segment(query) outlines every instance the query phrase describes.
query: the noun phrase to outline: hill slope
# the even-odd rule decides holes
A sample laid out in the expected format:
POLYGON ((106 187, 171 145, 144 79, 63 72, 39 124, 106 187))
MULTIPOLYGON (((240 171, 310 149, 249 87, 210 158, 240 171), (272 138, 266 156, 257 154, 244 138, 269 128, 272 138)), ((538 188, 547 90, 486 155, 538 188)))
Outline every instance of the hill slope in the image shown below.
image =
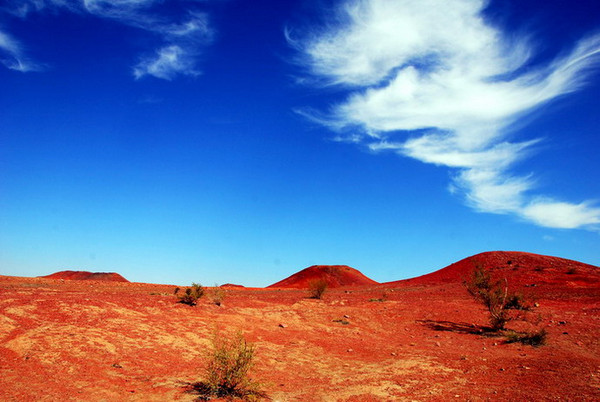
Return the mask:
POLYGON ((73 271, 67 270, 65 271, 60 271, 46 276, 42 276, 42 278, 56 279, 77 280, 97 280, 102 281, 125 282, 130 282, 119 274, 112 272, 99 272, 77 271, 73 271))
POLYGON ((297 289, 304 288, 308 288, 310 282, 316 280, 325 280, 329 288, 336 288, 350 286, 362 286, 379 284, 377 282, 367 277, 359 271, 348 266, 342 265, 316 265, 304 269, 283 280, 269 286, 269 288, 293 288, 297 289))
POLYGON ((516 285, 564 283, 568 282, 575 286, 583 286, 600 283, 600 268, 595 266, 567 259, 524 252, 504 251, 494 251, 481 253, 461 260, 437 271, 419 277, 386 283, 385 285, 416 284, 429 284, 460 283, 467 279, 475 268, 480 266, 491 272, 493 276, 507 278, 511 283, 516 285))

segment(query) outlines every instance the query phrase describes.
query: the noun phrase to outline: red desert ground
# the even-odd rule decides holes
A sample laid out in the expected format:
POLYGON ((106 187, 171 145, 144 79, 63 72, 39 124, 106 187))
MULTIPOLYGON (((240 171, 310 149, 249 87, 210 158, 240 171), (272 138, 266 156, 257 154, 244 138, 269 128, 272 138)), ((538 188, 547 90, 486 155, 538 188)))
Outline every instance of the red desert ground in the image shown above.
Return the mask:
POLYGON ((600 268, 561 258, 518 252, 491 252, 478 254, 422 277, 380 284, 348 266, 312 266, 266 288, 248 288, 230 284, 219 289, 209 288, 195 306, 178 303, 173 285, 132 283, 117 274, 65 271, 39 278, 0 276, 0 401, 143 401, 194 400, 200 397, 186 385, 203 380, 214 338, 240 334, 256 348, 249 376, 260 383, 264 399, 276 401, 533 400, 600 400, 600 268), (476 269, 484 269, 508 291, 521 294, 535 310, 527 311, 528 320, 510 321, 505 326, 519 333, 545 330, 545 345, 537 346, 510 341, 505 332, 489 332, 489 311, 469 294, 464 284, 476 269), (315 280, 323 280, 329 285, 321 299, 309 299, 307 290, 315 280), (218 306, 213 297, 218 294, 222 301, 218 306))

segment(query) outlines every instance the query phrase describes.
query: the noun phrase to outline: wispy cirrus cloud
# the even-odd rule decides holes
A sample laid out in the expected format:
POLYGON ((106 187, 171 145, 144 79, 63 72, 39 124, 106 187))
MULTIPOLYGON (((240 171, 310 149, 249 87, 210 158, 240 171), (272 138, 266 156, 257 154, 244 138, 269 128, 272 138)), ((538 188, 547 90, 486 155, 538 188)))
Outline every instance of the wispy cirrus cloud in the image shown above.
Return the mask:
POLYGON ((425 162, 454 169, 450 190, 464 196, 469 205, 482 212, 512 214, 541 226, 557 228, 587 227, 600 223, 600 209, 591 202, 571 203, 532 193, 537 183, 532 176, 520 177, 511 173, 512 167, 531 153, 540 139, 512 143, 508 138, 515 135, 514 125, 519 119, 550 101, 584 87, 592 69, 600 64, 600 35, 591 36, 578 42, 570 53, 542 66, 529 65, 535 50, 526 36, 508 36, 487 22, 481 13, 488 3, 483 0, 349 0, 341 3, 332 23, 296 38, 290 30, 286 33, 290 44, 299 50, 301 60, 318 82, 341 86, 349 92, 347 98, 326 113, 302 113, 338 132, 338 138, 348 135, 348 141, 362 143, 375 151, 387 150, 425 162))
MULTIPOLYGON (((62 10, 82 14, 90 14, 99 18, 110 19, 125 25, 137 28, 157 37, 163 43, 156 49, 147 51, 140 58, 140 62, 131 69, 136 80, 146 76, 169 80, 179 75, 195 76, 199 74, 198 59, 204 48, 212 42, 215 32, 210 26, 207 13, 198 10, 198 5, 193 2, 183 0, 170 2, 155 0, 36 0, 10 1, 0 10, 17 17, 26 19, 30 13, 62 10), (168 6, 169 12, 163 12, 168 6)), ((13 58, 17 59, 15 55, 19 55, 18 61, 24 59, 22 52, 12 52, 13 58)), ((23 69, 19 71, 31 71, 23 69)))
POLYGON ((188 12, 186 18, 179 22, 166 24, 154 29, 163 37, 166 44, 155 51, 153 55, 146 55, 134 68, 134 75, 138 79, 146 75, 169 80, 179 74, 193 76, 201 74, 197 67, 197 60, 204 46, 212 42, 214 33, 208 22, 208 17, 205 13, 193 12, 188 12))
POLYGON ((0 31, 0 62, 6 67, 10 69, 22 72, 39 71, 43 69, 41 65, 31 60, 26 56, 21 44, 7 33, 0 31))
POLYGON ((171 45, 158 49, 154 54, 143 59, 139 64, 134 67, 134 76, 138 79, 146 75, 150 75, 160 79, 171 80, 176 74, 196 75, 200 74, 194 67, 195 63, 193 58, 183 49, 179 46, 175 45, 171 45))

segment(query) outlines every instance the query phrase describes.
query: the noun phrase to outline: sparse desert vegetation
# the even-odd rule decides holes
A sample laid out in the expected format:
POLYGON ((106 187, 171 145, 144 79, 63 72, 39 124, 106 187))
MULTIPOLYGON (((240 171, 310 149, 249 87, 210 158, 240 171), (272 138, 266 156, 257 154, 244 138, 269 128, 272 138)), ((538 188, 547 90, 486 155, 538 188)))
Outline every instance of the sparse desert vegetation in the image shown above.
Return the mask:
POLYGON ((533 331, 523 332, 511 331, 513 330, 506 331, 505 335, 507 339, 507 342, 511 343, 518 342, 526 345, 537 346, 542 346, 546 344, 547 340, 547 333, 546 329, 542 328, 533 331))
POLYGON ((468 291, 474 298, 482 303, 488 311, 491 328, 495 331, 504 330, 507 322, 512 319, 509 313, 510 308, 509 305, 514 303, 519 298, 515 295, 509 294, 507 280, 492 280, 489 272, 479 265, 472 273, 470 279, 464 283, 468 291))
POLYGON ((175 290, 175 294, 178 299, 179 303, 186 304, 191 306, 195 306, 197 304, 198 300, 202 298, 205 294, 205 290, 203 286, 197 283, 192 283, 191 287, 186 288, 183 292, 178 286, 175 290))
POLYGON ((309 297, 309 298, 316 299, 322 299, 328 287, 328 285, 326 281, 322 279, 315 279, 311 281, 310 280, 308 289, 309 297))
POLYGON ((516 320, 529 321, 529 314, 533 309, 533 303, 525 299, 524 294, 509 290, 507 278, 493 280, 489 271, 480 266, 476 266, 471 275, 470 279, 464 282, 465 287, 471 295, 485 306, 489 314, 489 321, 491 326, 491 330, 500 333, 505 336, 508 342, 518 342, 534 346, 541 346, 546 344, 547 336, 547 331, 542 328, 521 332, 506 329, 506 324, 511 321, 516 320))
POLYGON ((215 284, 215 286, 211 289, 210 294, 210 298, 213 304, 218 305, 216 306, 221 306, 226 296, 226 290, 222 288, 215 284))
POLYGON ((234 336, 227 336, 216 332, 212 340, 212 348, 208 354, 204 380, 191 384, 191 389, 199 395, 201 399, 222 398, 232 399, 236 398, 249 401, 260 400, 266 396, 261 389, 261 384, 250 377, 250 371, 254 365, 255 351, 255 346, 247 341, 241 332, 237 332, 234 336))

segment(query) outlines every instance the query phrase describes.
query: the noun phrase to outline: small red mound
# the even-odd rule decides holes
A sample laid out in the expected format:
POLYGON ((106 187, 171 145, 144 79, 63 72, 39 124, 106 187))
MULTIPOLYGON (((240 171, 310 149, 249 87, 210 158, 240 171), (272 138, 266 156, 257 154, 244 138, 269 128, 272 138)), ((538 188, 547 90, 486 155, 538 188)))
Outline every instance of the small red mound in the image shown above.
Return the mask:
POLYGON ((477 254, 459 261, 437 271, 418 277, 404 280, 385 283, 385 285, 416 284, 460 283, 469 278, 473 270, 479 266, 490 271, 492 275, 505 278, 514 284, 523 285, 534 283, 549 283, 568 282, 575 286, 583 286, 600 282, 600 267, 562 258, 522 252, 494 251, 477 254))
POLYGON ((236 284, 227 283, 219 286, 222 288, 237 288, 242 289, 240 288, 245 288, 245 286, 237 284, 236 284))
POLYGON ((124 282, 130 282, 119 274, 112 272, 99 272, 77 271, 71 271, 67 270, 54 273, 46 276, 42 276, 42 278, 56 279, 75 280, 96 280, 101 281, 124 282))
POLYGON ((351 286, 362 286, 379 284, 377 282, 367 277, 357 270, 348 266, 342 265, 316 265, 304 269, 283 280, 269 286, 267 288, 293 288, 297 289, 309 287, 309 283, 316 280, 325 280, 329 288, 335 288, 351 286))

